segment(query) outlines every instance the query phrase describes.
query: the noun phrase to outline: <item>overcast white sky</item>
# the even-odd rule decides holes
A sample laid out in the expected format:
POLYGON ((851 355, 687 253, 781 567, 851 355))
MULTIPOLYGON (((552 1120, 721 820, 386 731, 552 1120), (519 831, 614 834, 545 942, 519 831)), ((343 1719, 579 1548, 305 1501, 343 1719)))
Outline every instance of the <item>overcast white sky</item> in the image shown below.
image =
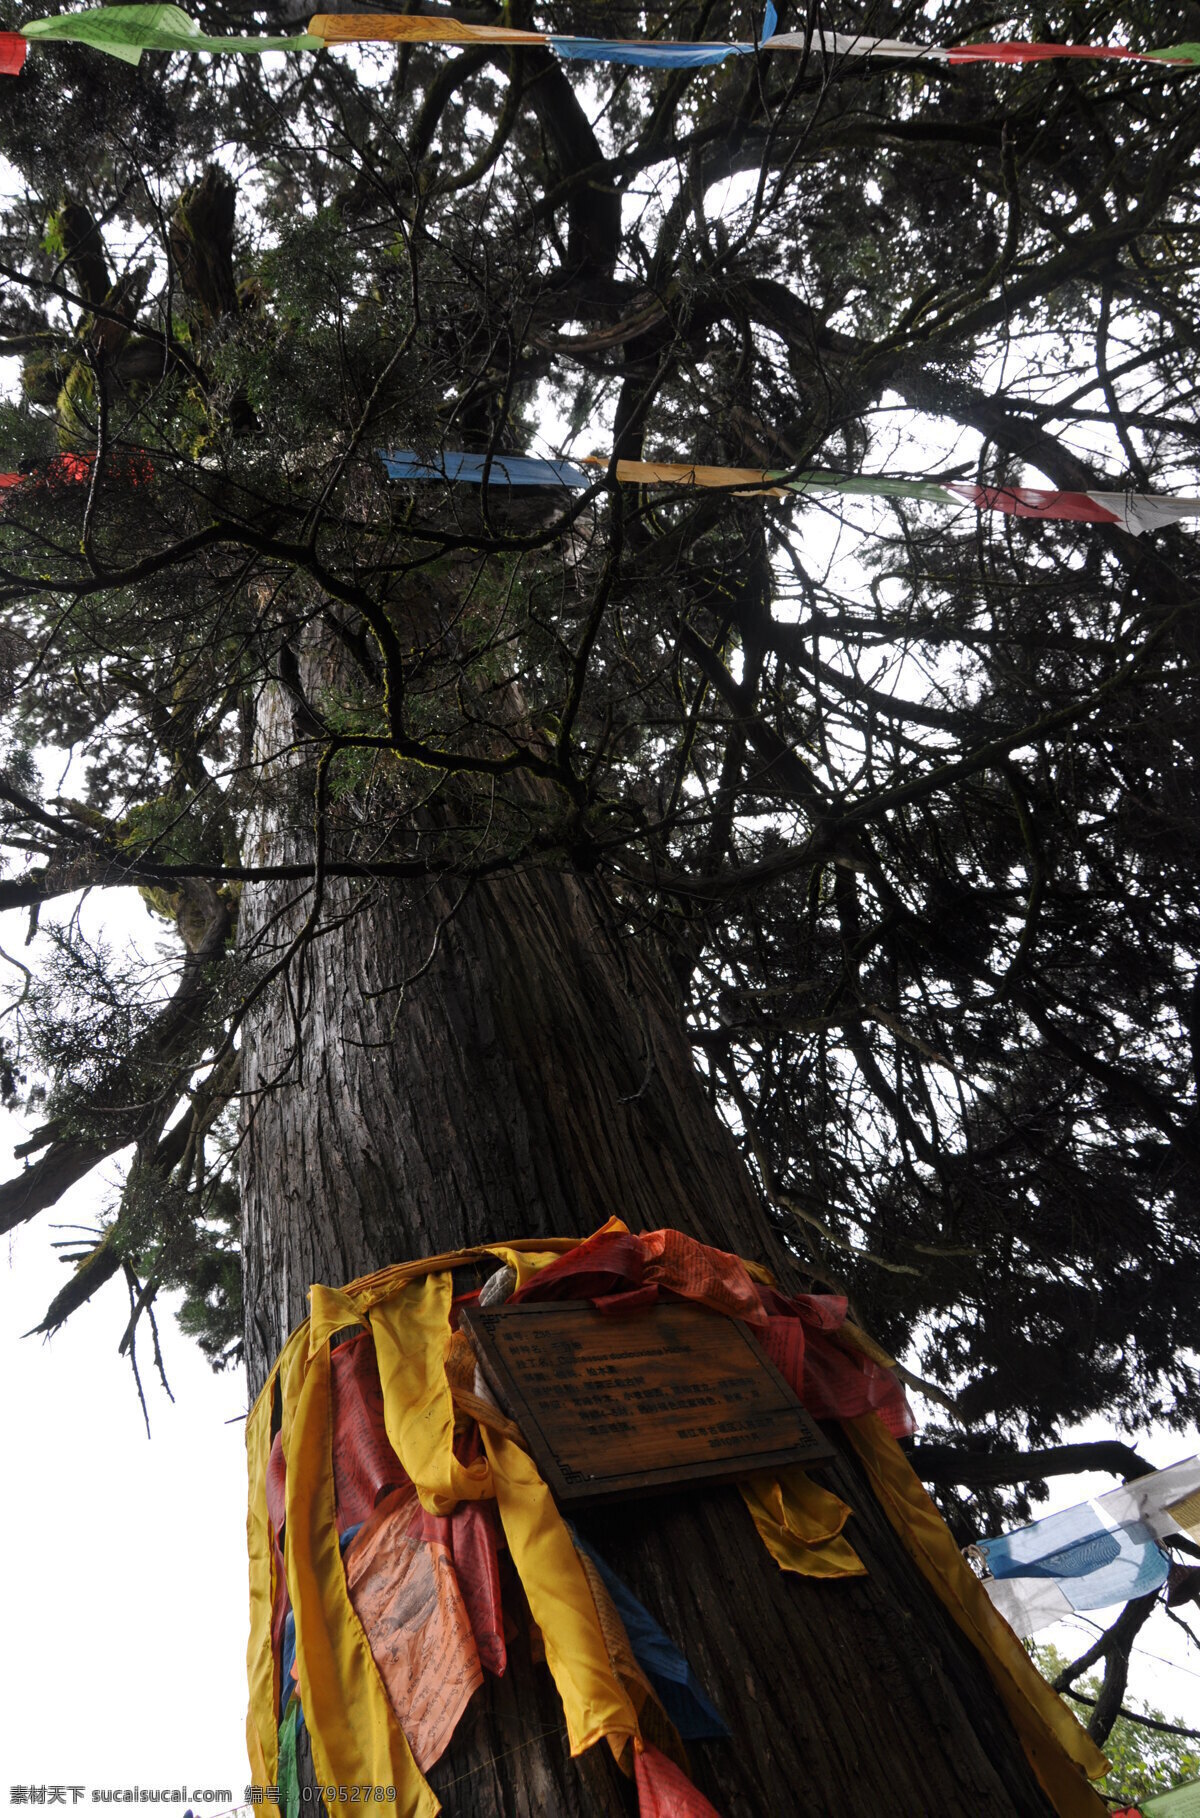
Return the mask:
MULTIPOLYGON (((215 1376, 195 1346, 160 1314, 166 1366, 176 1404, 163 1393, 148 1353, 139 1357, 154 1437, 148 1441, 129 1366, 116 1352, 128 1310, 123 1282, 115 1278, 48 1343, 17 1336, 35 1326, 66 1274, 51 1248, 50 1220, 94 1223, 102 1196, 86 1182, 55 1210, 6 1240, 0 1272, 0 1444, 6 1489, 0 1500, 0 1556, 4 1561, 4 1641, 0 1659, 0 1806, 14 1804, 13 1786, 63 1786, 84 1785, 89 1805, 94 1788, 185 1786, 199 1817, 242 1802, 248 1774, 244 1745, 247 1609, 244 1429, 245 1389, 241 1371, 215 1376), (192 1800, 196 1789, 232 1790, 233 1800, 192 1800)), ((4 1118, 3 1174, 9 1175, 13 1118, 4 1118)), ((182 1813, 183 1803, 154 1809, 182 1813)))

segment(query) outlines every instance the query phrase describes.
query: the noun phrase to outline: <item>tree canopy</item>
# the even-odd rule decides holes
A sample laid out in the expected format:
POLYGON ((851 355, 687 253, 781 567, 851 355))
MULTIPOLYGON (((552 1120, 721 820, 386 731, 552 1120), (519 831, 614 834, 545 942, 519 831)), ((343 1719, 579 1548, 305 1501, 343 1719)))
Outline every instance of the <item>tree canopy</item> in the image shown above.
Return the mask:
MULTIPOLYGON (((1183 1718, 1166 1718, 1162 1712, 1150 1706, 1135 1707, 1117 1717, 1103 1746, 1112 1768, 1102 1789, 1108 1798, 1131 1805, 1196 1778, 1200 1765, 1196 1732, 1189 1732, 1183 1718)), ((1079 1681, 1078 1692, 1066 1694, 1084 1724, 1102 1692, 1101 1680, 1090 1676, 1079 1681)), ((1069 1664, 1051 1644, 1034 1649, 1034 1657, 1040 1671, 1053 1684, 1069 1664)))
MULTIPOLYGON (((0 226, 0 351, 22 362, 2 426, 9 466, 29 469, 0 512, 0 628, 5 696, 1 902, 43 931, 25 961, 8 942, 14 1007, 0 1028, 5 1096, 46 1095, 25 1168, 0 1191, 0 1229, 38 1214, 106 1155, 133 1150, 122 1206, 47 1315, 50 1327, 122 1268, 147 1306, 159 1285, 182 1285, 213 1355, 233 1356, 240 1328, 230 1158, 240 1022, 269 982, 286 980, 303 1067, 307 976, 333 923, 393 878, 436 881, 460 900, 482 879, 545 866, 593 876, 625 935, 672 980, 706 1085, 742 1141, 765 1203, 816 1279, 848 1290, 865 1325, 949 1397, 976 1441, 1047 1440, 1094 1411, 1184 1423, 1195 1414, 1200 1258, 1196 1180, 1200 922, 1195 534, 1025 520, 933 505, 628 487, 601 466, 586 492, 388 482, 380 449, 534 451, 1121 490, 1195 490, 1198 78, 1157 65, 1062 62, 996 71, 823 55, 821 27, 948 42, 1001 35, 1162 45, 1195 29, 1190 5, 1088 1, 998 14, 974 0, 809 7, 810 51, 679 72, 565 66, 540 49, 389 47, 270 59, 148 55, 136 70, 67 45, 40 46, 0 94, 10 193, 0 226), (84 937, 78 892, 135 888, 173 931, 172 960, 148 971, 84 937), (290 879, 299 919, 234 940, 241 886, 290 879)), ((757 19, 732 6, 551 4, 504 20, 584 33, 754 37, 757 19)), ((286 5, 199 13, 205 31, 298 29, 286 5)))

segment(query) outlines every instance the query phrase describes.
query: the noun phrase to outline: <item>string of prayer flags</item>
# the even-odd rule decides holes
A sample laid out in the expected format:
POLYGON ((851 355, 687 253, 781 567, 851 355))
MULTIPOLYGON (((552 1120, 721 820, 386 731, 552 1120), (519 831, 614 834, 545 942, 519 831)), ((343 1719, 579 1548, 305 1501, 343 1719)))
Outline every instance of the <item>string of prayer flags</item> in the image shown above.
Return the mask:
POLYGON ((1188 43, 1140 52, 1125 47, 1006 41, 950 46, 909 43, 866 34, 826 31, 778 32, 776 7, 766 5, 760 39, 719 43, 595 38, 467 23, 446 15, 368 14, 314 15, 307 32, 290 37, 212 37, 180 8, 169 4, 100 6, 34 20, 15 33, 0 33, 0 74, 19 75, 31 40, 82 43, 135 65, 146 51, 201 51, 212 54, 257 54, 267 51, 317 51, 329 44, 355 42, 468 44, 546 47, 565 60, 672 69, 707 67, 763 51, 808 54, 815 51, 825 58, 866 57, 905 61, 933 61, 953 66, 986 62, 1013 65, 1059 58, 1148 61, 1183 67, 1200 66, 1200 44, 1188 43))
POLYGON ((308 29, 328 43, 373 42, 439 44, 488 44, 518 49, 525 46, 549 49, 567 61, 595 61, 649 68, 692 68, 718 65, 732 57, 752 55, 757 47, 752 42, 698 43, 588 38, 498 26, 470 24, 445 15, 371 14, 315 15, 308 29))
POLYGON ((768 0, 760 49, 804 51, 809 45, 826 57, 877 57, 892 60, 932 60, 953 66, 986 62, 1014 65, 1057 59, 1156 61, 1185 66, 1200 64, 1200 44, 1188 43, 1141 52, 1118 46, 1080 45, 1049 42, 1011 41, 984 42, 952 46, 918 44, 876 37, 869 34, 834 32, 819 27, 812 32, 779 33, 775 31, 775 9, 768 0))
POLYGON ((1124 47, 1007 42, 946 46, 909 43, 863 34, 826 31, 777 32, 777 8, 767 3, 760 40, 719 43, 594 38, 466 23, 446 15, 356 14, 316 15, 310 22, 309 32, 327 42, 387 42, 537 46, 549 49, 565 60, 602 62, 648 68, 692 68, 718 65, 730 58, 780 51, 804 54, 815 51, 827 58, 868 57, 907 61, 928 60, 954 65, 983 62, 1017 64, 1060 57, 1154 61, 1188 66, 1200 63, 1200 45, 1185 44, 1142 53, 1124 47))
MULTIPOLYGON (((1117 526, 1136 536, 1200 516, 1200 497, 1108 491, 1078 492, 1026 487, 987 487, 963 482, 923 481, 879 475, 841 475, 818 471, 768 470, 673 462, 617 461, 591 456, 576 461, 503 453, 446 452, 429 462, 412 450, 378 451, 388 477, 395 481, 446 482, 519 488, 536 486, 581 490, 601 482, 610 467, 619 483, 679 488, 727 490, 736 496, 821 498, 825 496, 888 498, 958 506, 963 504, 1024 519, 1087 522, 1117 526)), ((41 474, 0 473, 0 489, 89 481, 93 456, 67 453, 52 457, 41 474)), ((151 481, 154 471, 145 457, 129 457, 115 468, 117 476, 137 485, 151 481)), ((108 10, 176 11, 170 8, 108 10)), ((1200 1492, 1200 1470, 1192 1488, 1200 1492)))
MULTIPOLYGON (((742 496, 866 496, 969 506, 1022 518, 1110 524, 1137 536, 1200 515, 1200 498, 1104 491, 1077 492, 1025 487, 987 487, 960 482, 921 481, 873 475, 839 475, 816 471, 767 470, 681 463, 619 460, 611 465, 618 482, 654 486, 724 489, 742 496)), ((380 451, 389 479, 473 484, 510 487, 541 486, 579 489, 598 483, 611 464, 602 457, 585 457, 580 462, 507 454, 488 455, 461 451, 445 452, 433 463, 410 450, 380 451)))

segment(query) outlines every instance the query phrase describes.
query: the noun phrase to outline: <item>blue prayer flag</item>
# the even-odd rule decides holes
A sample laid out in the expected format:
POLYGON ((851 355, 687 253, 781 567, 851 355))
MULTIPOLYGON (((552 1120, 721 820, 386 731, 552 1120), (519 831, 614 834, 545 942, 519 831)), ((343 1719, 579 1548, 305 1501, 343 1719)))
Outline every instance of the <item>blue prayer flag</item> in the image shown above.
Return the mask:
POLYGON ((1081 1548, 1083 1559, 1092 1543, 1099 1542, 1099 1549, 1093 1560, 1080 1566, 1086 1572, 1118 1555, 1115 1540, 1105 1550, 1103 1540, 1109 1533, 1089 1504, 1084 1503, 1044 1518, 1002 1537, 981 1542, 980 1547, 995 1578, 1040 1575, 1058 1577, 1070 1572, 1071 1557, 1081 1548), (1049 1559, 1060 1563, 1044 1573, 1041 1568, 1049 1559))
POLYGON ((994 1579, 1047 1579, 1055 1582, 1076 1611, 1104 1608, 1149 1593, 1165 1581, 1170 1565, 1147 1526, 1137 1521, 1106 1528, 1090 1504, 1081 1504, 1014 1531, 1009 1535, 979 1543, 994 1579))
POLYGON ((1118 1556, 1097 1569, 1077 1578, 1063 1580, 1062 1589, 1076 1611, 1099 1609, 1129 1601, 1155 1590, 1166 1581, 1169 1571, 1169 1560, 1155 1542, 1150 1530, 1140 1523, 1132 1523, 1115 1530, 1114 1537, 1118 1544, 1118 1556))
POLYGON ((728 1726, 701 1689, 690 1666, 680 1650, 630 1590, 577 1531, 572 1529, 574 1544, 593 1562, 625 1627, 634 1655, 650 1680, 666 1712, 683 1741, 729 1737, 728 1726))
MULTIPOLYGON (((496 454, 491 458, 488 479, 490 485, 584 487, 595 483, 600 471, 590 474, 573 462, 541 459, 522 455, 496 454)), ((390 479, 440 480, 482 485, 488 458, 483 453, 445 452, 438 463, 424 462, 413 450, 379 451, 390 479)))
POLYGON ((755 47, 742 43, 718 44, 657 43, 653 41, 637 42, 551 35, 548 40, 552 49, 565 60, 596 61, 652 68, 689 68, 720 64, 729 57, 749 54, 755 47))

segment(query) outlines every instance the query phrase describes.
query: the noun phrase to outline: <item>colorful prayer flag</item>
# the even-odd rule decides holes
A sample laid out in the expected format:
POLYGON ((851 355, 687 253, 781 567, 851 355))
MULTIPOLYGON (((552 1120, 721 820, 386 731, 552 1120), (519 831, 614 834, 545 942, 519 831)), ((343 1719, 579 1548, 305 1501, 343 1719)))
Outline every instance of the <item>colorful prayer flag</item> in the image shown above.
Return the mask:
MULTIPOLYGON (((985 487, 957 482, 921 481, 874 475, 847 476, 815 471, 766 470, 664 462, 616 461, 613 475, 621 483, 727 489, 743 496, 834 495, 884 497, 948 504, 960 502, 1022 518, 1115 524, 1136 536, 1200 514, 1200 498, 1104 491, 1076 492, 1023 487, 985 487)), ((429 462, 411 450, 380 452, 389 478, 396 480, 440 480, 482 485, 486 474, 489 485, 584 487, 599 481, 611 464, 604 457, 586 457, 580 463, 519 455, 448 452, 429 462)))
POLYGON ((711 1804, 694 1786, 681 1769, 653 1746, 647 1744, 635 1753, 635 1775, 639 1806, 639 1818, 720 1818, 711 1804))
POLYGON ((1200 63, 1200 46, 1190 43, 1141 53, 1124 47, 1006 41, 952 46, 917 44, 862 34, 824 30, 777 33, 777 9, 768 3, 764 12, 762 32, 757 41, 735 40, 723 44, 645 39, 602 39, 467 23, 444 15, 342 14, 313 16, 309 33, 327 42, 479 43, 514 46, 535 45, 550 49, 567 61, 593 61, 653 68, 690 68, 717 65, 732 57, 752 56, 756 51, 818 54, 826 58, 868 56, 901 61, 928 60, 954 65, 983 62, 1018 64, 1060 58, 1154 61, 1190 66, 1200 63))
POLYGON ((1170 1565, 1146 1524, 1133 1519, 1111 1527, 1104 1524, 1093 1505, 1084 1502, 999 1537, 978 1543, 993 1577, 986 1585, 993 1602, 1018 1633, 1029 1635, 1072 1612, 1103 1608, 1147 1594, 1165 1582, 1170 1565))
POLYGON ((169 4, 137 4, 93 8, 33 20, 20 29, 25 40, 62 41, 86 44, 126 62, 136 64, 146 50, 204 52, 222 54, 259 53, 272 50, 321 50, 324 40, 304 34, 291 37, 211 37, 202 32, 197 22, 179 7, 169 4))
POLYGON ((1141 1521, 1158 1539, 1182 1530, 1195 1536, 1195 1528, 1200 1522, 1200 1457, 1194 1457, 1162 1470, 1134 1479, 1096 1499, 1098 1507, 1108 1520, 1115 1522, 1141 1521))
MULTIPOLYGON (((271 50, 318 50, 331 43, 388 42, 541 46, 568 61, 592 61, 649 68, 691 68, 711 66, 761 51, 818 54, 824 58, 869 57, 903 61, 928 60, 954 65, 987 62, 1010 65, 1059 58, 1155 61, 1186 67, 1200 66, 1200 44, 1189 43, 1141 52, 1124 47, 1005 41, 954 46, 914 44, 865 34, 826 31, 777 32, 777 10, 768 3, 759 40, 736 40, 725 43, 595 38, 466 23, 446 15, 342 14, 313 16, 308 32, 292 37, 210 37, 180 8, 169 4, 100 6, 32 21, 17 34, 0 34, 0 38, 84 43, 132 64, 147 50, 253 54, 271 50)), ((24 51, 0 41, 0 74, 18 74, 24 61, 24 51)))

